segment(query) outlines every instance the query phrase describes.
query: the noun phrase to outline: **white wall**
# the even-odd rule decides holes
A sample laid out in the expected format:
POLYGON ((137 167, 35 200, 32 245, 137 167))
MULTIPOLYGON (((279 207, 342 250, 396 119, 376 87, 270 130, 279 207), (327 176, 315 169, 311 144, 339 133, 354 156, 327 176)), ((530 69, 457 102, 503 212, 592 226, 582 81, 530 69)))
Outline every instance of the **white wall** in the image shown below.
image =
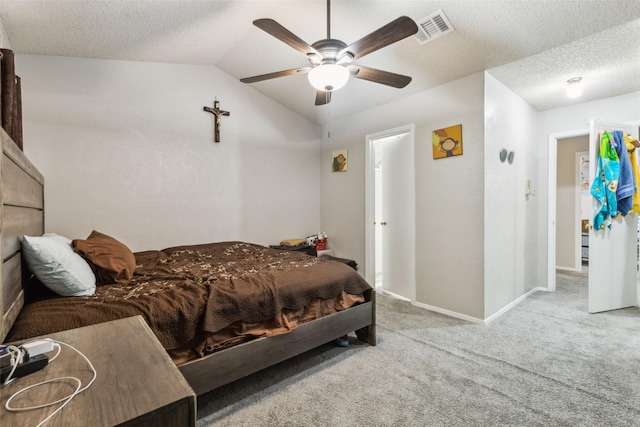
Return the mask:
POLYGON ((536 190, 538 185, 538 153, 535 146, 537 118, 535 110, 490 75, 479 73, 394 103, 331 122, 331 138, 323 140, 321 165, 322 181, 322 228, 329 233, 332 244, 339 256, 354 258, 364 268, 364 225, 365 135, 415 122, 416 214, 416 303, 439 310, 478 319, 486 319, 539 285, 537 262, 537 232, 538 196, 524 196, 525 179, 529 178, 536 190), (431 142, 431 131, 460 123, 463 127, 463 155, 455 158, 433 160, 431 142), (329 166, 332 150, 349 148, 349 172, 342 174, 331 174, 329 166), (499 150, 504 147, 515 153, 513 164, 499 162, 499 150))
POLYGON ((537 158, 534 146, 537 114, 533 108, 489 74, 485 72, 485 129, 484 138, 485 144, 484 171, 485 192, 484 219, 484 254, 485 258, 484 281, 484 318, 487 318, 536 287, 535 269, 529 267, 538 263, 535 257, 537 236, 535 229, 538 195, 525 196, 525 180, 529 178, 534 190, 537 186, 537 158), (499 153, 502 148, 514 153, 513 163, 501 162, 499 153))
POLYGON ((548 230, 548 195, 549 135, 577 131, 588 133, 589 119, 596 118, 605 121, 621 123, 640 123, 640 91, 628 94, 614 97, 541 112, 538 114, 539 120, 536 145, 538 150, 539 162, 539 173, 540 181, 538 185, 539 208, 538 223, 539 236, 538 249, 538 276, 540 280, 540 286, 547 286, 547 277, 548 259, 547 254, 548 240, 547 236, 548 230))
POLYGON ((0 21, 0 48, 8 49, 12 49, 10 41, 7 35, 1 20, 0 21))
POLYGON ((484 187, 483 180, 484 136, 483 113, 484 79, 482 72, 395 102, 340 119, 331 118, 331 138, 323 138, 321 155, 322 230, 328 232, 330 244, 338 256, 354 259, 358 262, 362 274, 365 270, 365 169, 365 135, 415 123, 416 219, 416 302, 477 318, 483 318, 483 209, 484 187), (432 156, 431 131, 457 124, 462 124, 463 136, 463 155, 452 158, 434 160, 432 156), (330 173, 331 150, 349 149, 349 170, 345 173, 330 173))
POLYGON ((45 176, 46 230, 84 239, 94 228, 120 239, 134 250, 157 249, 174 245, 230 240, 243 240, 264 244, 277 243, 286 238, 304 237, 320 228, 318 165, 320 127, 272 101, 214 67, 23 55, 16 55, 16 70, 22 78, 25 153, 45 176), (213 116, 203 111, 203 106, 213 106, 214 96, 219 99, 221 108, 232 113, 222 118, 221 143, 213 143, 213 116))

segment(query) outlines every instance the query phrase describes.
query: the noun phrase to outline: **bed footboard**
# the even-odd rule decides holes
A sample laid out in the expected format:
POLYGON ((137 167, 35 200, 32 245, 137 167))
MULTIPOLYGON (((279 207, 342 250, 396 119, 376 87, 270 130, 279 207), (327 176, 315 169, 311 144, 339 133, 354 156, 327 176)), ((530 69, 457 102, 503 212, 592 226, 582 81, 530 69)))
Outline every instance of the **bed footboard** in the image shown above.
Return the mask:
POLYGON ((199 395, 234 381, 331 341, 350 332, 357 331, 358 337, 375 346, 375 291, 371 290, 366 302, 343 311, 320 318, 301 325, 290 333, 257 339, 216 352, 206 357, 188 362, 178 367, 195 392, 199 395))
POLYGON ((366 342, 374 346, 376 345, 376 323, 375 302, 376 294, 374 288, 365 293, 365 300, 372 303, 372 321, 370 324, 363 328, 355 330, 356 335, 360 341, 366 342))

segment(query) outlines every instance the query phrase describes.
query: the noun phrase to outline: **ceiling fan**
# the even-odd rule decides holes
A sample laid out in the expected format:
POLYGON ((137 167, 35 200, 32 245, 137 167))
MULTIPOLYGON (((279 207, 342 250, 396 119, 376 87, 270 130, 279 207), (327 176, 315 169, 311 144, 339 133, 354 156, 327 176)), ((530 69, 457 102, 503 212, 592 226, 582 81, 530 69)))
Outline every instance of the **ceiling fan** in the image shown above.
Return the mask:
POLYGON ((285 76, 301 74, 308 74, 309 82, 317 89, 315 105, 323 105, 330 102, 332 92, 341 88, 347 83, 349 76, 378 83, 397 88, 402 88, 410 83, 411 77, 354 64, 352 61, 415 34, 418 30, 416 23, 409 17, 402 16, 389 23, 349 45, 339 40, 330 38, 330 0, 327 0, 327 38, 318 41, 310 45, 272 19, 260 19, 253 21, 254 25, 305 55, 310 62, 311 66, 269 73, 240 79, 243 83, 252 83, 285 76))

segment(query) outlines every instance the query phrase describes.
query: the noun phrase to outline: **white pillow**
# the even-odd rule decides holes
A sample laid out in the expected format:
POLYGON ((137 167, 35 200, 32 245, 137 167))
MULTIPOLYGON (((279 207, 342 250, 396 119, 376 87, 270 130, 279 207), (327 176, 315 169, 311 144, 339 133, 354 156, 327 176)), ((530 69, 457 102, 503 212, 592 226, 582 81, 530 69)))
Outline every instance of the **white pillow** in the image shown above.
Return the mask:
POLYGON ((40 237, 23 236, 22 243, 22 250, 24 258, 31 271, 43 284, 56 293, 62 296, 86 296, 94 294, 96 287, 96 278, 88 263, 79 255, 73 251, 70 239, 53 233, 48 233, 40 237))

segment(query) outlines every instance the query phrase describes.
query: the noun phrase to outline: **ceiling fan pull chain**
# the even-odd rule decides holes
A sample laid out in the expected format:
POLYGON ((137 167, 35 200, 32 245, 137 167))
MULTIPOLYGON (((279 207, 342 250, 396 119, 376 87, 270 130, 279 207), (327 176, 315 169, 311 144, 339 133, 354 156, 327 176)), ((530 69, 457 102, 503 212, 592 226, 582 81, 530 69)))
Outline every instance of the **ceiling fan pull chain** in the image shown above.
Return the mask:
MULTIPOLYGON (((327 133, 327 138, 331 140, 331 104, 329 104, 327 99, 326 115, 327 133)), ((329 96, 329 92, 327 92, 327 96, 329 96)))

